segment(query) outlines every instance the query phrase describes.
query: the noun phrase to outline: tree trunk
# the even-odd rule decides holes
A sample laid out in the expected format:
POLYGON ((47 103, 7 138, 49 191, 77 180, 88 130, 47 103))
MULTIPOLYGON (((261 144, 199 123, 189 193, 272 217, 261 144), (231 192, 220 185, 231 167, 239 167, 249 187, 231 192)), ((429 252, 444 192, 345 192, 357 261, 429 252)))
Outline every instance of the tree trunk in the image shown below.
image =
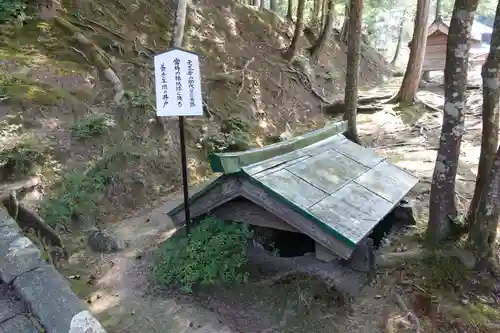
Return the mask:
MULTIPOLYGON (((327 1, 329 0, 323 0, 322 3, 322 9, 321 22, 321 26, 323 30, 326 25, 326 21, 328 13, 327 6, 327 1)), ((335 13, 333 9, 332 12, 332 17, 334 23, 334 15, 335 13)))
MULTIPOLYGON (((492 166, 495 153, 498 145, 499 117, 500 83, 498 77, 500 70, 500 3, 499 3, 493 29, 490 50, 488 57, 482 68, 483 95, 482 120, 483 118, 482 131, 482 138, 480 156, 475 188, 467 216, 467 224, 470 231, 472 225, 476 223, 476 216, 479 203, 481 199, 481 195, 487 183, 489 183, 488 178, 492 166)), ((477 221, 482 224, 482 219, 477 221)))
POLYGON ((270 10, 274 12, 277 12, 278 10, 278 0, 270 0, 270 10))
POLYGON ((253 0, 253 5, 260 8, 261 4, 261 1, 264 1, 262 0, 253 0))
POLYGON ((475 223, 470 230, 469 241, 472 246, 475 255, 479 264, 479 268, 490 268, 494 251, 494 247, 497 235, 498 217, 500 213, 500 149, 498 149, 491 169, 489 175, 489 181, 483 192, 479 205, 477 213, 477 219, 481 223, 475 223))
POLYGON ((430 6, 430 0, 417 0, 417 9, 415 19, 415 23, 411 48, 407 67, 403 79, 402 84, 397 94, 390 100, 393 102, 400 102, 408 104, 412 104, 415 100, 419 85, 422 72, 422 68, 425 54, 428 26, 428 18, 430 6))
POLYGON ((178 0, 177 10, 175 14, 175 18, 174 29, 171 42, 171 47, 182 47, 182 44, 186 19, 186 16, 188 0, 178 0))
POLYGON ((422 74, 422 80, 426 82, 430 82, 430 71, 424 71, 422 74))
POLYGON ((320 17, 321 4, 322 0, 313 0, 313 8, 312 6, 311 11, 310 26, 313 28, 319 28, 320 32, 321 31, 320 22, 321 22, 320 17))
POLYGON ((261 9, 265 9, 265 5, 266 1, 264 0, 260 0, 260 7, 261 9))
POLYGON ((391 65, 394 67, 399 57, 401 49, 403 39, 404 25, 405 20, 406 16, 406 9, 405 9, 402 16, 399 28, 397 46, 396 44, 396 48, 393 59, 392 58, 391 65))
POLYGON ((288 0, 287 14, 286 17, 289 21, 293 22, 293 0, 288 0))
POLYGON ((345 97, 344 99, 346 108, 344 118, 348 123, 348 128, 346 134, 347 138, 354 142, 359 143, 359 139, 357 131, 357 119, 358 91, 358 84, 360 61, 361 31, 361 20, 363 8, 363 0, 351 0, 349 14, 349 35, 347 57, 347 65, 346 80, 345 97))
POLYGON ((468 36, 473 22, 478 0, 456 0, 449 29, 444 76, 445 94, 444 114, 439 147, 432 180, 429 209, 429 220, 427 232, 428 239, 435 243, 446 239, 449 235, 452 219, 456 218, 457 212, 455 198, 455 179, 457 171, 461 142, 464 130, 464 111, 466 100, 468 61, 470 48, 468 36))
POLYGON ((436 0, 436 8, 435 17, 435 21, 441 21, 441 0, 436 0))
POLYGON ((347 4, 346 3, 345 8, 344 19, 340 34, 340 40, 345 43, 347 43, 348 39, 349 27, 349 5, 347 4))
POLYGON ((319 57, 322 53, 326 45, 327 41, 329 41, 332 35, 334 22, 333 19, 333 0, 327 0, 327 6, 326 10, 327 12, 326 23, 318 39, 315 43, 310 49, 311 56, 311 60, 314 64, 318 61, 319 57))
POLYGON ((297 20, 294 35, 290 44, 283 57, 290 62, 296 55, 298 47, 298 42, 304 28, 304 24, 303 20, 304 18, 305 0, 298 0, 297 15, 297 20))

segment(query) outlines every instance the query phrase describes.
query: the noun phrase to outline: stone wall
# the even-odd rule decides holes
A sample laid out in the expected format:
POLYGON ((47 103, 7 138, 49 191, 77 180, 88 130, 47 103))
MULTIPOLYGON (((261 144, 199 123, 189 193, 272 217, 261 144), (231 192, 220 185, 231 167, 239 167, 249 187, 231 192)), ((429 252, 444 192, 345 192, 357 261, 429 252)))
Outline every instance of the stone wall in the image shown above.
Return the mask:
POLYGON ((50 265, 43 260, 37 247, 26 237, 22 233, 18 225, 8 214, 4 208, 0 206, 0 333, 34 333, 38 332, 49 333, 106 333, 102 326, 89 312, 82 301, 71 291, 69 283, 50 265))

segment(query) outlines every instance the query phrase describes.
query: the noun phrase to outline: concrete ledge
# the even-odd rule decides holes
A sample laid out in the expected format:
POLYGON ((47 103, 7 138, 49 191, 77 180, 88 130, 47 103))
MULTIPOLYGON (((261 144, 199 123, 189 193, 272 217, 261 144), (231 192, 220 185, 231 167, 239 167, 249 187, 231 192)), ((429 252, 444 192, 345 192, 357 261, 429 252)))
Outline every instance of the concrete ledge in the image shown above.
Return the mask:
MULTIPOLYGON (((11 285, 29 307, 32 314, 43 327, 43 333, 107 333, 100 324, 87 310, 84 303, 72 292, 68 281, 59 274, 52 266, 47 264, 41 257, 40 252, 28 238, 24 237, 16 222, 10 217, 4 208, 0 206, 0 278, 2 282, 11 285)), ((12 333, 21 332, 25 333, 40 332, 26 316, 15 316, 4 321, 0 327, 0 333, 12 333)))

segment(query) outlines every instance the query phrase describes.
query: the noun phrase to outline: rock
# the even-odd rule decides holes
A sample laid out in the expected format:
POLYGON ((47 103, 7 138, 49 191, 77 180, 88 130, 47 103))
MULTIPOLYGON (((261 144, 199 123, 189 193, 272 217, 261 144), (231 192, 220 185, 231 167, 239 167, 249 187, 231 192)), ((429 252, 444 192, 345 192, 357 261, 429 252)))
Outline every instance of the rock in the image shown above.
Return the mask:
POLYGON ((469 304, 469 300, 465 298, 462 298, 460 301, 462 305, 467 305, 469 304))
POLYGON ((96 252, 105 253, 116 252, 124 248, 124 242, 119 240, 116 235, 104 229, 94 228, 88 237, 87 244, 92 250, 96 252))
POLYGON ((409 202, 405 199, 402 199, 398 205, 393 209, 392 216, 394 220, 394 224, 393 225, 401 227, 408 226, 413 226, 417 224, 416 213, 413 204, 409 202))

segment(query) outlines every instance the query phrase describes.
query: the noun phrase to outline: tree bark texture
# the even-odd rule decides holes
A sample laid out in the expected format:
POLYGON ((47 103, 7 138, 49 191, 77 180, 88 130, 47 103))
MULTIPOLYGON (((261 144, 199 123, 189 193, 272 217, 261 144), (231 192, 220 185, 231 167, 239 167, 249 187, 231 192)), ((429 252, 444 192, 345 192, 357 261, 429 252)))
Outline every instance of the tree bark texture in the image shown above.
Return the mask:
POLYGON ((174 29, 171 42, 171 47, 182 47, 182 44, 185 26, 187 8, 188 0, 178 0, 178 4, 177 9, 175 15, 175 22, 174 29))
POLYGON ((478 0, 456 0, 449 29, 444 77, 445 93, 444 115, 438 152, 432 180, 429 209, 429 220, 427 232, 428 239, 435 243, 444 240, 448 237, 452 221, 457 215, 455 196, 455 179, 457 171, 462 137, 464 132, 464 111, 466 102, 467 78, 469 51, 470 46, 468 38, 474 18, 478 0))
POLYGON ((440 21, 441 19, 441 0, 436 0, 436 8, 435 17, 435 21, 440 21))
POLYGON ((411 48, 407 67, 403 79, 402 84, 397 94, 393 99, 394 102, 400 102, 408 104, 412 104, 416 98, 422 73, 422 69, 425 55, 428 26, 428 18, 430 7, 430 0, 418 0, 417 5, 417 9, 415 19, 415 23, 411 48))
POLYGON ((346 134, 347 138, 354 142, 359 143, 359 139, 357 131, 357 117, 358 95, 358 85, 360 61, 361 31, 361 20, 363 8, 363 0, 351 0, 349 14, 349 33, 347 57, 346 86, 344 99, 346 108, 344 118, 348 123, 348 128, 346 134))
POLYGON ((403 38, 404 26, 406 15, 407 10, 405 9, 402 16, 399 28, 398 35, 398 39, 397 43, 396 48, 393 59, 392 58, 391 65, 394 67, 399 57, 401 49, 403 38))
POLYGON ((489 176, 489 181, 483 192, 483 197, 479 204, 477 215, 477 222, 471 228, 469 238, 471 244, 479 266, 489 267, 490 260, 493 256, 494 252, 494 247, 497 235, 498 217, 500 213, 500 149, 498 149, 489 176))
POLYGON ((270 10, 274 12, 277 12, 278 10, 278 0, 270 0, 270 10))
POLYGON ((319 59, 319 57, 322 53, 326 45, 327 41, 329 41, 333 33, 333 27, 334 23, 333 18, 333 4, 334 0, 327 0, 327 7, 326 9, 327 13, 326 22, 318 39, 315 43, 310 49, 311 57, 311 61, 315 64, 319 59))
POLYGON ((320 14, 321 10, 321 6, 322 0, 313 0, 313 5, 311 9, 311 11, 310 26, 314 28, 318 28, 321 30, 320 24, 321 22, 320 14))
POLYGON ((303 30, 304 26, 304 18, 305 0, 299 0, 297 8, 297 20, 294 35, 290 44, 283 57, 287 60, 290 61, 296 56, 298 47, 298 42, 303 30))
POLYGON ((287 14, 286 16, 289 21, 293 22, 293 0, 288 0, 287 5, 287 14))
MULTIPOLYGON (((482 68, 482 81, 483 87, 482 92, 483 96, 482 119, 482 134, 481 149, 474 193, 467 216, 467 222, 469 230, 476 221, 476 216, 479 203, 481 199, 481 195, 488 181, 488 179, 498 145, 499 120, 500 82, 499 76, 500 74, 500 1, 497 9, 491 41, 490 51, 487 59, 482 68)), ((483 223, 479 219, 477 223, 483 223)))
POLYGON ((340 33, 340 40, 345 43, 347 43, 348 39, 349 31, 349 6, 347 3, 345 6, 344 19, 342 27, 340 33))

